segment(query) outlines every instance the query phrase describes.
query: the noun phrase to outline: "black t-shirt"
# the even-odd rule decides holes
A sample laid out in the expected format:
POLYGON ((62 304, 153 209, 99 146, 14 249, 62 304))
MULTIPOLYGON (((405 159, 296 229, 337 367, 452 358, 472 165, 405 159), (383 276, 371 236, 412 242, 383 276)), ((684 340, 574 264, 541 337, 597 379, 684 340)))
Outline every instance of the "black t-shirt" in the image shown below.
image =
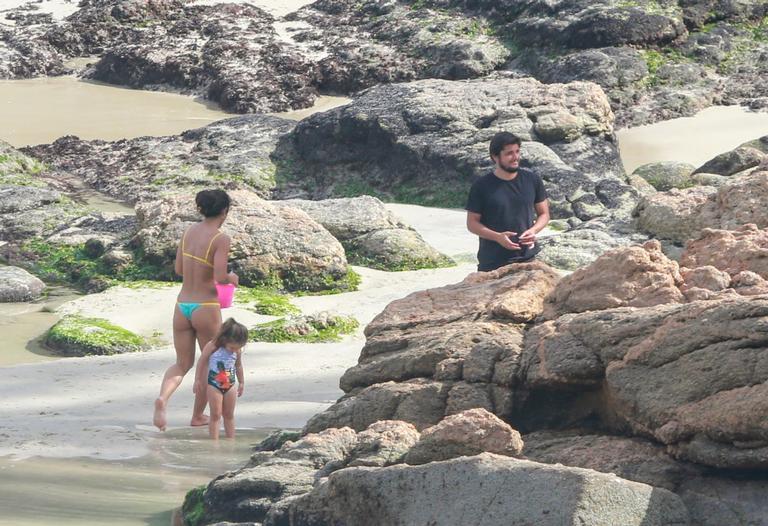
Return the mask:
MULTIPOLYGON (((485 226, 497 232, 512 231, 519 235, 532 226, 536 220, 534 205, 548 198, 541 178, 530 170, 520 168, 516 177, 509 181, 501 179, 491 172, 477 179, 472 185, 466 207, 467 211, 481 214, 480 222, 485 226)), ((524 246, 519 250, 508 250, 496 242, 480 238, 479 243, 479 250, 477 255, 479 262, 478 270, 484 271, 493 270, 510 263, 532 259, 540 250, 538 243, 531 248, 524 246)))

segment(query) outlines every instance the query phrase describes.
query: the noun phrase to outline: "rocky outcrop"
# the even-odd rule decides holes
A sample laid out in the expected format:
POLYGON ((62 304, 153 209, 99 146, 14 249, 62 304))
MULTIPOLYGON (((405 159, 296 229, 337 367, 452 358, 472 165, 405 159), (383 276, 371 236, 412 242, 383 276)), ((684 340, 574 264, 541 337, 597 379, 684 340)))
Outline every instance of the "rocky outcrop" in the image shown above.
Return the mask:
POLYGON ((679 262, 681 266, 692 268, 707 266, 711 266, 734 277, 745 271, 756 273, 764 278, 768 278, 768 230, 759 228, 754 224, 748 224, 736 230, 703 229, 699 237, 688 242, 679 262))
POLYGON ((85 214, 84 209, 69 202, 65 195, 58 191, 47 187, 36 187, 31 191, 29 186, 1 185, 0 190, 0 240, 7 241, 15 246, 31 238, 46 237, 54 233, 62 223, 72 220, 85 214))
POLYGON ((21 268, 10 266, 0 266, 0 303, 33 301, 41 296, 46 285, 39 279, 21 268))
MULTIPOLYGON (((348 288, 348 267, 342 246, 321 226, 300 210, 288 207, 276 207, 246 189, 229 192, 233 200, 232 211, 222 229, 231 236, 230 262, 244 284, 266 283, 274 285, 281 285, 290 290, 318 291, 336 287, 348 288)), ((141 202, 135 207, 140 229, 133 240, 149 260, 159 264, 169 264, 175 258, 178 242, 186 228, 200 218, 191 195, 168 195, 158 200, 141 202)))
POLYGON ((639 229, 656 237, 675 241, 681 243, 695 237, 705 228, 733 230, 751 222, 761 228, 768 226, 768 215, 763 205, 768 197, 768 171, 756 171, 750 174, 738 177, 719 187, 696 187, 683 190, 674 190, 643 196, 634 212, 636 224, 639 229))
POLYGON ((147 342, 143 337, 123 328, 113 324, 107 320, 98 318, 88 318, 71 315, 63 318, 47 332, 44 343, 56 353, 65 356, 111 355, 146 350, 149 346, 147 342))
POLYGON ((543 526, 571 524, 679 525, 688 524, 688 512, 677 496, 665 490, 627 481, 593 471, 534 463, 486 453, 476 457, 462 458, 420 466, 394 466, 380 469, 364 468, 346 469, 333 473, 326 482, 307 494, 289 502, 281 509, 273 509, 265 521, 266 525, 358 524, 360 517, 366 517, 366 524, 373 526, 397 524, 439 524, 449 526, 466 524, 468 520, 482 525, 509 524, 539 524, 543 526))
POLYGON ((483 409, 479 408, 465 411, 447 417, 437 424, 423 431, 418 441, 408 452, 404 459, 407 464, 415 465, 444 460, 461 456, 471 456, 486 452, 509 456, 518 456, 522 451, 523 443, 518 432, 494 415, 483 409))
POLYGON ((344 246, 348 259, 352 264, 387 270, 415 270, 421 268, 431 268, 452 265, 452 260, 428 245, 418 233, 386 209, 381 201, 368 195, 355 198, 329 199, 318 201, 299 200, 275 201, 275 206, 289 206, 301 209, 323 226, 344 246))
POLYGON ((645 164, 639 167, 634 171, 632 175, 640 177, 649 183, 658 191, 667 191, 673 188, 686 188, 694 185, 695 183, 691 177, 694 172, 709 172, 703 168, 697 170, 695 166, 682 162, 668 161, 645 164))
MULTIPOLYGON (((404 201, 420 201, 428 204, 462 206, 473 178, 484 173, 492 164, 488 154, 488 142, 494 133, 504 130, 518 133, 526 142, 523 148, 525 163, 545 179, 555 218, 577 217, 586 220, 626 208, 628 214, 637 199, 634 189, 624 184, 624 175, 615 145, 611 142, 612 114, 602 91, 594 84, 543 85, 533 79, 496 78, 465 82, 453 82, 432 80, 371 88, 349 105, 304 119, 282 142, 276 156, 281 163, 279 174, 317 197, 343 195, 352 184, 404 201)), ((284 193, 294 187, 285 186, 284 193)))
POLYGON ((744 526, 763 523, 768 513, 768 505, 764 498, 768 489, 768 481, 755 477, 736 477, 729 473, 718 474, 691 463, 676 461, 666 454, 664 447, 643 439, 601 435, 585 430, 566 431, 541 431, 525 435, 524 457, 537 462, 585 468, 607 473, 613 473, 623 478, 676 492, 689 510, 691 524, 706 526, 718 526, 729 524, 744 526))
POLYGON ((544 298, 554 287, 558 275, 540 262, 507 266, 494 272, 472 274, 461 283, 414 294, 392 303, 366 327, 367 341, 357 365, 349 369, 342 377, 339 385, 349 394, 328 410, 310 419, 304 430, 311 432, 329 427, 348 426, 360 430, 380 419, 402 419, 412 422, 419 430, 434 425, 448 415, 479 406, 501 417, 508 417, 513 405, 511 388, 522 351, 523 324, 532 322, 542 311, 544 298))
POLYGON ((328 429, 316 434, 308 434, 294 441, 288 441, 270 450, 259 444, 248 465, 238 470, 214 479, 203 491, 191 491, 184 506, 186 516, 194 513, 201 524, 219 521, 264 521, 267 525, 276 512, 281 514, 294 497, 308 493, 315 487, 321 486, 329 475, 344 468, 375 467, 379 468, 402 463, 409 457, 422 464, 426 454, 446 459, 498 450, 501 454, 519 454, 522 449, 519 433, 492 415, 475 410, 466 414, 470 425, 459 415, 425 431, 424 440, 420 440, 420 434, 412 424, 396 420, 380 420, 358 433, 347 427, 328 429))
POLYGON ((609 309, 622 306, 645 307, 686 301, 680 290, 683 282, 677 263, 670 260, 662 253, 660 242, 650 241, 643 245, 612 250, 597 258, 593 264, 578 270, 562 279, 546 300, 544 315, 548 318, 553 319, 567 313, 609 309))
POLYGON ((216 122, 202 128, 186 131, 179 136, 157 137, 145 137, 111 142, 98 140, 85 141, 71 136, 61 138, 49 145, 42 145, 24 149, 26 153, 47 163, 51 168, 67 172, 80 178, 89 186, 121 200, 132 202, 188 187, 190 192, 210 186, 251 189, 263 197, 268 196, 275 183, 275 169, 270 157, 279 136, 291 130, 296 123, 283 119, 263 115, 237 117, 216 122))
POLYGON ((326 91, 348 93, 383 83, 411 81, 424 78, 463 79, 485 76, 503 65, 511 53, 484 18, 447 11, 424 1, 417 6, 404 2, 380 2, 373 0, 358 2, 347 0, 324 0, 313 3, 286 17, 291 23, 300 23, 292 36, 295 41, 310 46, 317 57, 318 87, 326 91))
POLYGON ((310 107, 316 98, 314 66, 280 40, 274 28, 274 18, 263 10, 248 4, 229 3, 212 6, 175 4, 162 22, 134 32, 132 42, 110 46, 88 75, 93 79, 140 88, 166 86, 202 95, 218 103, 226 110, 241 113, 263 113, 310 107))

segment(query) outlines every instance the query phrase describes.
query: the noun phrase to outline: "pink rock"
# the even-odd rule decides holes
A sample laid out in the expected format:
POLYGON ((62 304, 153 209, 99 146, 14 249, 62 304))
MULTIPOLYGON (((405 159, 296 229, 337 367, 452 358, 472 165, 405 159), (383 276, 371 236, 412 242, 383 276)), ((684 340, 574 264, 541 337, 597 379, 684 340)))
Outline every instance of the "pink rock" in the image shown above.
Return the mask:
POLYGON ((518 456, 523 448, 523 442, 519 433, 506 423, 485 409, 475 408, 447 417, 439 423, 423 431, 418 443, 410 450, 405 459, 407 464, 421 464, 463 456, 475 455, 484 452, 489 452, 509 456, 518 456))
POLYGON ((662 253, 660 243, 652 239, 641 246, 622 247, 605 253, 591 264, 562 279, 545 301, 544 316, 551 319, 565 313, 581 312, 608 309, 625 306, 645 307, 668 303, 682 303, 685 299, 678 287, 684 283, 677 264, 662 253))
POLYGON ((761 229, 751 223, 734 230, 704 229, 698 238, 687 243, 680 262, 681 266, 692 268, 709 265, 733 276, 743 271, 750 271, 759 275, 764 279, 768 278, 768 228, 761 229))

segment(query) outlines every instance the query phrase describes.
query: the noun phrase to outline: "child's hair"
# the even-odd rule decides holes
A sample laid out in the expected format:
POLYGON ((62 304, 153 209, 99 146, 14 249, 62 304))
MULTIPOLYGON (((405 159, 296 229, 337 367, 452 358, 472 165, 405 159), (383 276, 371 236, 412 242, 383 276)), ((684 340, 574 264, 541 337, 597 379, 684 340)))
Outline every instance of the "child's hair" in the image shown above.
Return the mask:
POLYGON ((217 348, 222 347, 228 343, 231 343, 244 346, 248 340, 248 329, 243 325, 239 323, 232 318, 228 318, 222 325, 218 333, 214 339, 214 344, 217 348))

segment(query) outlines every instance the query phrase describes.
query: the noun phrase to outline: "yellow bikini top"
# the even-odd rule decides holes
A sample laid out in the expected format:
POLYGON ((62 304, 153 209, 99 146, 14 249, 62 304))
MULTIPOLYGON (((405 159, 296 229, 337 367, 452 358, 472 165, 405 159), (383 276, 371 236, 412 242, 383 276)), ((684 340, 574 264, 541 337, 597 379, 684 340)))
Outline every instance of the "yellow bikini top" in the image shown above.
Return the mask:
POLYGON ((218 232, 212 237, 205 254, 203 258, 197 256, 186 252, 185 249, 185 242, 187 231, 185 231, 182 240, 182 255, 193 259, 210 267, 213 268, 213 263, 208 261, 208 257, 214 240, 223 232, 218 232))

